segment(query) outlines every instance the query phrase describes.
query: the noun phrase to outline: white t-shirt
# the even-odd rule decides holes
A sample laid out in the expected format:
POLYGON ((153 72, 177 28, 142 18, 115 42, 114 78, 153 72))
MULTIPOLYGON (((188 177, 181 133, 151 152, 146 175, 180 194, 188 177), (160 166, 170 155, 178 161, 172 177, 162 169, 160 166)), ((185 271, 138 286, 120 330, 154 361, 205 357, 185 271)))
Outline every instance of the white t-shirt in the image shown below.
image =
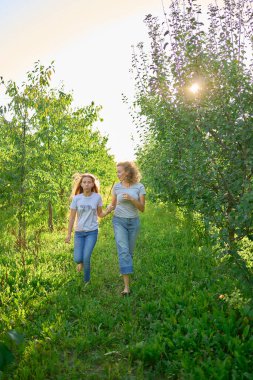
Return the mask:
POLYGON ((77 221, 75 229, 77 231, 92 231, 98 229, 97 207, 103 205, 101 196, 98 193, 92 192, 90 196, 86 196, 82 193, 74 196, 71 203, 70 208, 77 210, 77 221))
POLYGON ((133 218, 138 217, 138 210, 133 204, 131 201, 123 199, 123 194, 125 193, 129 195, 133 198, 137 200, 138 200, 140 199, 140 195, 145 195, 146 193, 145 189, 143 184, 139 183, 135 183, 131 185, 129 186, 131 187, 123 187, 122 183, 118 183, 114 185, 112 192, 117 198, 117 202, 116 207, 114 212, 114 216, 125 218, 133 218))

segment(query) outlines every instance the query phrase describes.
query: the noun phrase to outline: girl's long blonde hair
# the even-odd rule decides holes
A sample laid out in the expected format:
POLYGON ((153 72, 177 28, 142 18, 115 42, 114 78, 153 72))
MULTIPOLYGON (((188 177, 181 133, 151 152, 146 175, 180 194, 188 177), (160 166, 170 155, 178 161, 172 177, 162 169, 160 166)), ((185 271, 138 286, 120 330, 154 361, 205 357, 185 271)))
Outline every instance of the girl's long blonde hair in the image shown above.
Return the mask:
POLYGON ((126 181, 132 184, 139 182, 141 178, 141 175, 138 168, 134 162, 126 161, 125 162, 121 162, 117 163, 117 167, 119 166, 123 167, 123 168, 126 173, 126 178, 125 176, 126 181))
POLYGON ((94 184, 94 185, 91 190, 93 192, 99 193, 99 182, 98 180, 93 174, 89 173, 82 173, 84 174, 79 173, 75 173, 73 177, 73 183, 72 192, 71 196, 77 195, 83 193, 83 189, 81 185, 81 183, 84 177, 86 177, 91 178, 94 184))

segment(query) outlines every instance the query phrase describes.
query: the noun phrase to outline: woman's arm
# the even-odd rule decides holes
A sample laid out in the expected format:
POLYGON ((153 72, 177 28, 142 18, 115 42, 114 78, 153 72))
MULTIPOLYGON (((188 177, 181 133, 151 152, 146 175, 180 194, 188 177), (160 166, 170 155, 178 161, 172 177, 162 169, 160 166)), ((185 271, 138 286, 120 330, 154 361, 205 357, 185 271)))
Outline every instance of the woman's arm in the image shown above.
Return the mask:
POLYGON ((68 234, 65 240, 66 243, 69 243, 71 239, 71 235, 75 219, 77 211, 75 210, 77 209, 71 209, 70 212, 69 221, 68 230, 68 234))
POLYGON ((116 208, 117 202, 117 196, 116 195, 112 195, 112 198, 111 205, 113 208, 114 210, 116 208))
POLYGON ((124 193, 126 194, 123 194, 123 198, 124 200, 128 200, 132 202, 132 203, 139 211, 144 212, 145 208, 145 195, 140 195, 139 200, 137 200, 133 198, 128 194, 124 193))

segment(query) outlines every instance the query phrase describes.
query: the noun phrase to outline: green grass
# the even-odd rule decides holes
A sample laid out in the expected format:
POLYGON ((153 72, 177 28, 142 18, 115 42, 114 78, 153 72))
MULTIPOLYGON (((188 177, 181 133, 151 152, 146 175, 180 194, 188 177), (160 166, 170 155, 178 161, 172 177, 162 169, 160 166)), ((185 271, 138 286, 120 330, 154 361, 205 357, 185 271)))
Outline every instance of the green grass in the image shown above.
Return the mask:
POLYGON ((228 258, 216 259, 210 244, 203 231, 200 221, 195 217, 186 214, 173 206, 150 205, 142 217, 142 228, 137 245, 134 259, 135 271, 132 280, 132 295, 127 298, 121 298, 122 280, 119 274, 117 257, 110 218, 103 220, 100 227, 99 240, 92 257, 92 271, 91 284, 85 286, 81 274, 76 273, 72 257, 73 246, 64 244, 64 233, 60 232, 45 236, 39 257, 31 252, 26 253, 26 268, 22 267, 20 257, 10 252, 1 255, 1 303, 0 326, 2 332, 0 338, 14 353, 15 361, 4 370, 1 380, 47 380, 112 379, 128 380, 141 379, 252 379, 253 367, 253 344, 252 329, 253 309, 249 285, 240 279, 228 258), (7 332, 14 329, 24 335, 24 343, 16 346, 8 340, 7 332))

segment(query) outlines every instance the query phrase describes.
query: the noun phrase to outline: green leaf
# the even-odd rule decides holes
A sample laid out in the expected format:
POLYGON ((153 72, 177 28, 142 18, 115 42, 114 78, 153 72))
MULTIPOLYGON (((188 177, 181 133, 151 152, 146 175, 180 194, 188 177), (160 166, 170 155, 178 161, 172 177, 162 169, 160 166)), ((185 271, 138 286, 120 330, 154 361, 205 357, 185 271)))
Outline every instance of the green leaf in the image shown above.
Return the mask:
POLYGON ((12 353, 9 349, 4 343, 0 342, 0 369, 1 371, 9 364, 14 360, 14 357, 12 353))

